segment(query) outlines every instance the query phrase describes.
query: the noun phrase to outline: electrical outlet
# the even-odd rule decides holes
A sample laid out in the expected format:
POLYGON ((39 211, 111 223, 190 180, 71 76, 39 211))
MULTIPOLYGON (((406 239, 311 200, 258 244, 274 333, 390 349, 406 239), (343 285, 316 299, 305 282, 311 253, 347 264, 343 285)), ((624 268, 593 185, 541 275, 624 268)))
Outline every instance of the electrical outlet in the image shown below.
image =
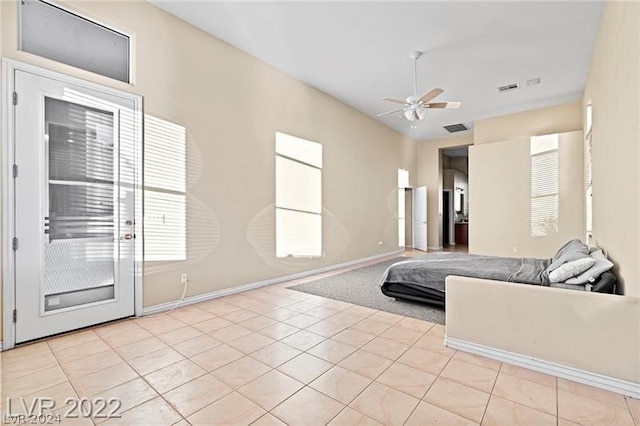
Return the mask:
POLYGON ((383 246, 383 241, 379 241, 378 246, 381 247, 383 246))
POLYGON ((519 247, 515 246, 512 248, 512 252, 514 253, 518 253, 518 248, 519 247))
POLYGON ((180 282, 182 286, 183 285, 187 283, 188 278, 187 273, 183 273, 181 274, 181 278, 180 282))

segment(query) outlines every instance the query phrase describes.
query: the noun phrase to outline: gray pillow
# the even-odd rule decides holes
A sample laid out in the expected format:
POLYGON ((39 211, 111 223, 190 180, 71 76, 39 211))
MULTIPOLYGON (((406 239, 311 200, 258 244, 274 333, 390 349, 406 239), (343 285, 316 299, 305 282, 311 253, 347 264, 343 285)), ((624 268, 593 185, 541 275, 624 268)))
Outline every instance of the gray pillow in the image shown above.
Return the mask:
POLYGON ((550 273, 565 263, 589 257, 589 247, 578 239, 575 239, 570 241, 560 248, 554 256, 550 265, 546 271, 550 273))
POLYGON ((578 275, 583 272, 590 268, 595 263, 595 259, 588 256, 577 260, 566 262, 559 267, 549 273, 549 279, 551 283, 567 282, 566 280, 578 275))
POLYGON ((591 256, 595 261, 594 265, 581 274, 573 278, 566 280, 565 283, 570 284, 584 284, 596 281, 600 276, 600 275, 609 270, 613 267, 613 263, 608 260, 603 254, 602 250, 597 250, 592 253, 591 256))

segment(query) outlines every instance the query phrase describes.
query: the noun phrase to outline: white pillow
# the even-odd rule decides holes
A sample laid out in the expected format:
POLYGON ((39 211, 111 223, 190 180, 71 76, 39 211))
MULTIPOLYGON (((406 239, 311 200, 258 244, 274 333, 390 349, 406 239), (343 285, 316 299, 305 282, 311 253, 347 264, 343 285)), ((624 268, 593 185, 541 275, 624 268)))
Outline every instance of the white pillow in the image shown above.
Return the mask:
POLYGON ((580 259, 579 259, 563 263, 563 264, 549 273, 549 278, 551 283, 555 283, 564 282, 568 279, 577 275, 585 271, 595 264, 596 260, 591 257, 585 257, 580 259))
POLYGON ((596 250, 589 256, 595 260, 595 264, 591 267, 579 275, 565 281, 568 284, 585 284, 589 282, 594 282, 599 278, 601 274, 609 270, 613 267, 613 263, 608 260, 603 254, 602 250, 596 250))

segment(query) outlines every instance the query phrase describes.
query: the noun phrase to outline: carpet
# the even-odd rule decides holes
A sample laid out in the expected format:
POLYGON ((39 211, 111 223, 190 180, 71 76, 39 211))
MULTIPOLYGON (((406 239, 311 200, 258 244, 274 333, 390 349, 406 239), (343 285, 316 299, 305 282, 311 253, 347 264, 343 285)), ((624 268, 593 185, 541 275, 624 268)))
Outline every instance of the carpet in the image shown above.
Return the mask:
POLYGON ((368 266, 290 287, 289 289, 329 298, 375 309, 441 324, 445 323, 445 316, 443 308, 412 302, 399 301, 383 294, 380 289, 380 280, 385 270, 393 263, 411 259, 407 257, 399 257, 368 266))

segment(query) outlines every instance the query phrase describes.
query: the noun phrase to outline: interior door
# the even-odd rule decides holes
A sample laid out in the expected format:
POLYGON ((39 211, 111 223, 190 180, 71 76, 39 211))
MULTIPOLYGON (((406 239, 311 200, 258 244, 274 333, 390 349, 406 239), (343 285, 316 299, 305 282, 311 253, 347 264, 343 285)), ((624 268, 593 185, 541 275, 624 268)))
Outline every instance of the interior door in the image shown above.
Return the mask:
POLYGON ((17 343, 131 315, 134 311, 134 207, 135 135, 134 116, 135 106, 132 100, 104 92, 15 69, 15 152, 17 175, 14 180, 15 254, 15 339, 17 343))
POLYGON ((427 188, 423 186, 421 187, 417 187, 413 189, 413 247, 418 250, 427 251, 427 188))

